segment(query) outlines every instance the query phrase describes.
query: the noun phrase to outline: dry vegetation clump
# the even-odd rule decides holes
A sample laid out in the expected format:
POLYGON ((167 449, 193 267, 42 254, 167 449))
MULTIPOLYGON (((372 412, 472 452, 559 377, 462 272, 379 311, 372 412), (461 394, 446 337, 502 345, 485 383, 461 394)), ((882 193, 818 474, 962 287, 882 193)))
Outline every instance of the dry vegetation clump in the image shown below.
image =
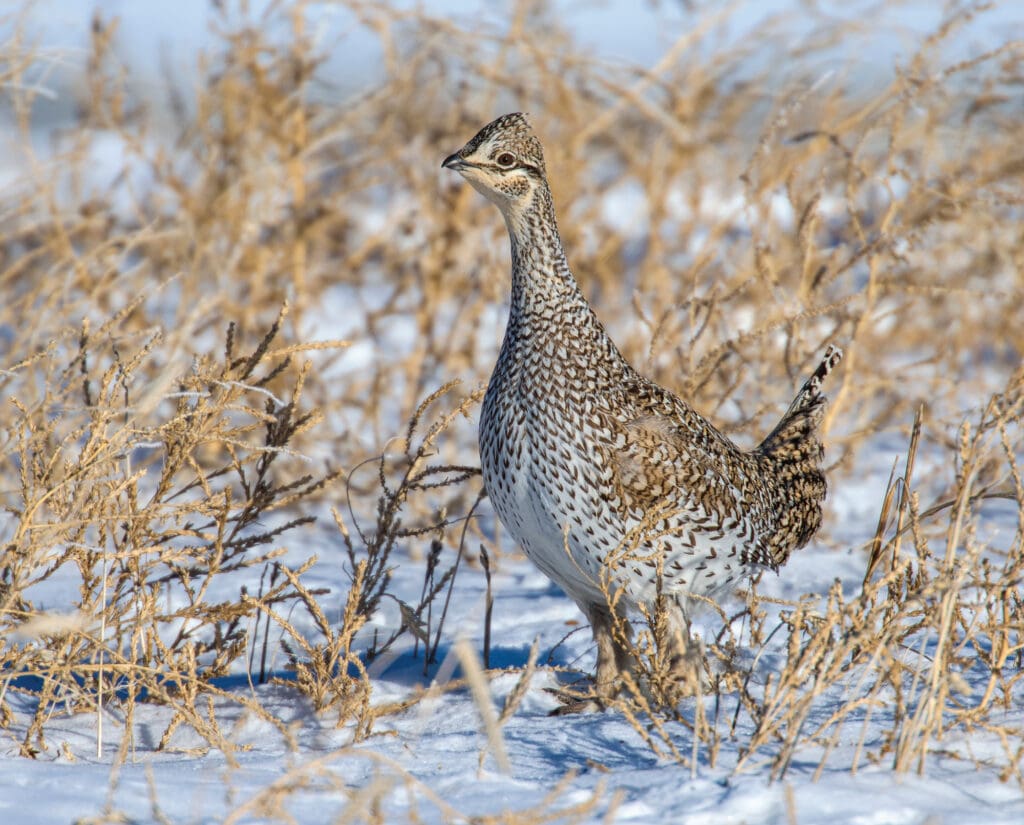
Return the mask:
POLYGON ((0 723, 12 725, 11 695, 31 693, 37 709, 20 742, 26 755, 46 747, 46 725, 56 710, 121 705, 127 730, 138 700, 166 702, 175 712, 161 746, 184 724, 230 754, 209 699, 225 696, 270 719, 256 699, 218 687, 217 676, 242 670, 264 679, 268 648, 283 636, 296 687, 363 736, 389 707, 375 706, 366 665, 402 638, 423 647, 425 668, 439 649, 454 577, 499 569, 511 551, 480 494, 471 414, 498 348, 507 285, 504 231, 480 197, 439 177, 439 160, 498 112, 526 109, 544 140, 564 238, 579 281, 628 358, 741 440, 768 431, 798 379, 831 340, 847 350, 828 416, 832 490, 843 488, 884 443, 901 443, 904 467, 877 493, 877 527, 831 521, 816 541, 862 558, 863 582, 838 581, 827 591, 782 604, 751 591, 743 611, 723 607, 720 634, 705 639, 697 695, 670 707, 658 690, 664 617, 650 616, 635 640, 643 683, 622 707, 655 749, 694 766, 737 740, 740 772, 766 763, 781 778, 797 753, 813 753, 824 768, 855 739, 849 769, 871 762, 922 771, 936 749, 970 760, 969 735, 982 730, 1006 744, 993 769, 1020 783, 1019 721, 1022 612, 1021 355, 1024 351, 1021 48, 1017 43, 967 59, 948 57, 975 11, 957 12, 879 85, 815 68, 858 31, 824 20, 793 60, 786 20, 757 43, 713 50, 714 24, 691 30, 649 71, 605 65, 588 58, 553 16, 528 2, 514 4, 507 29, 468 28, 427 13, 345 2, 383 46, 383 72, 366 92, 341 103, 331 98, 330 43, 315 39, 314 4, 270 5, 261 18, 222 10, 220 43, 200 62, 197 93, 168 77, 165 99, 138 94, 117 55, 118 21, 97 16, 74 118, 36 153, 37 111, 56 60, 18 30, 0 46, 0 93, 11 125, 4 150, 18 160, 0 192, 0 548, 0 723), (349 579, 344 600, 309 586, 308 522, 332 508, 349 579), (422 566, 419 596, 392 592, 390 573, 396 563, 422 566), (390 635, 365 634, 367 620, 396 601, 401 619, 390 635))
POLYGON ((222 358, 198 357, 185 375, 148 375, 163 335, 157 329, 140 341, 111 332, 136 308, 132 305, 95 331, 83 323, 77 342, 53 340, 39 357, 9 366, 12 382, 36 368, 43 370, 42 396, 25 402, 20 393, 10 393, 6 451, 18 488, 7 504, 11 527, 4 539, 2 610, 8 644, 4 648, 5 692, 31 691, 39 701, 22 746, 26 754, 45 747, 44 726, 57 706, 98 712, 103 701, 132 704, 141 697, 166 703, 179 710, 166 735, 182 722, 206 728, 194 703, 197 685, 206 693, 247 651, 254 602, 267 606, 296 601, 301 594, 286 581, 273 582, 284 567, 278 536, 313 520, 295 507, 336 476, 308 474, 283 484, 275 476, 275 463, 289 452, 289 441, 319 418, 317 411, 303 412, 302 389, 308 365, 296 371, 285 402, 267 388, 304 346, 271 350, 279 326, 276 322, 252 351, 238 352, 231 325, 222 358), (254 599, 238 588, 224 590, 234 574, 251 569, 274 571, 269 588, 254 599), (73 604, 60 604, 52 614, 39 610, 37 599, 53 603, 55 588, 77 594, 73 604))

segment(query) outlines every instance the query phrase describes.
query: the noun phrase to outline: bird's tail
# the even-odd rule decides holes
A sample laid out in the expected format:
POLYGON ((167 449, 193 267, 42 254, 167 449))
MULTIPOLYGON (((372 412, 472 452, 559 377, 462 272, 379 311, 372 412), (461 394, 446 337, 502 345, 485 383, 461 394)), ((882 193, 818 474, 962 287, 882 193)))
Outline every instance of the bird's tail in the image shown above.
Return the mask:
POLYGON ((777 521, 771 539, 769 551, 776 565, 783 564, 791 551, 805 545, 820 525, 822 516, 821 505, 826 493, 826 480, 821 466, 824 449, 817 430, 824 415, 826 398, 821 391, 822 382, 841 360, 843 351, 834 346, 829 346, 821 362, 799 391, 785 414, 775 428, 753 452, 765 465, 765 476, 771 480, 772 495, 777 521))
POLYGON ((822 382, 840 362, 843 352, 837 347, 830 344, 818 366, 799 391, 785 414, 774 429, 756 449, 757 453, 784 463, 805 461, 808 457, 815 461, 820 460, 821 446, 815 432, 823 417, 826 398, 821 391, 822 382))

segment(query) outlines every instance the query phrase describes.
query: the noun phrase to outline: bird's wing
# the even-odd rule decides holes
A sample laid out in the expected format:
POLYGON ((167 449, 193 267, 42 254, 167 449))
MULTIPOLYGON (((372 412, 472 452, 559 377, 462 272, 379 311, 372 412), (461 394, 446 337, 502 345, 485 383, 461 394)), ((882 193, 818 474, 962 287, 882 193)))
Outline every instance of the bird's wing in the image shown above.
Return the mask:
POLYGON ((613 453, 613 468, 626 505, 646 510, 669 499, 676 501, 682 506, 705 505, 705 510, 720 510, 707 496, 718 497, 724 491, 731 500, 726 504, 734 505, 741 496, 739 488, 731 482, 721 467, 715 465, 717 456, 712 455, 678 422, 671 418, 654 414, 642 414, 620 425, 621 445, 613 453))
POLYGON ((681 524, 698 520, 709 534, 726 534, 744 538, 744 560, 772 566, 771 555, 757 537, 759 525, 751 523, 752 514, 763 512, 766 502, 759 501, 750 475, 749 456, 736 448, 708 423, 674 397, 666 397, 656 404, 641 406, 631 417, 617 422, 616 433, 618 437, 610 458, 613 486, 622 504, 623 513, 635 519, 664 518, 669 522, 681 524))

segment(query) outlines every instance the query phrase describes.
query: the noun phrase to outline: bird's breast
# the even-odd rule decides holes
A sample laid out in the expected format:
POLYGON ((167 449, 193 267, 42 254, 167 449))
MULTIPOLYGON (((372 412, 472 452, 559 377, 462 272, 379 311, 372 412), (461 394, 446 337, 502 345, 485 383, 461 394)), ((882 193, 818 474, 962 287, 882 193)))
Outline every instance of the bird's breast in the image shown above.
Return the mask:
POLYGON ((602 447, 611 434, 594 425, 602 419, 592 413, 601 393, 586 391, 584 377, 591 368, 584 358, 573 358, 569 347, 543 342, 537 347, 520 347, 514 354, 504 350, 490 380, 481 413, 479 436, 483 478, 489 498, 501 522, 541 569, 567 590, 583 586, 579 561, 566 552, 569 533, 596 526, 609 512, 610 473, 602 447))

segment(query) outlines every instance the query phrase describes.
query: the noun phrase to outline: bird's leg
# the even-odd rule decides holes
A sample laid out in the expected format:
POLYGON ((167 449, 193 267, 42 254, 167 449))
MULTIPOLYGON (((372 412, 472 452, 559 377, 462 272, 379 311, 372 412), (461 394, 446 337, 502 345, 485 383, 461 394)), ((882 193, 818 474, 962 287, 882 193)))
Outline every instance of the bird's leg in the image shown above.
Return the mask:
POLYGON ((585 611, 589 620, 597 648, 597 667, 595 681, 595 688, 599 701, 606 702, 614 698, 621 686, 621 673, 632 669, 634 665, 633 658, 628 649, 632 634, 632 629, 627 619, 621 615, 614 615, 607 605, 597 603, 586 606, 585 611))
POLYGON ((668 658, 669 673, 674 683, 674 691, 679 698, 695 694, 704 688, 703 655, 700 643, 692 638, 690 631, 690 624, 683 606, 677 600, 669 608, 668 658))
POLYGON ((618 668, 612 625, 612 617, 610 612, 605 606, 596 604, 589 606, 587 613, 597 650, 597 663, 595 679, 595 688, 599 699, 604 700, 612 698, 617 690, 618 668))
POLYGON ((614 700, 622 688, 621 673, 634 670, 635 661, 628 648, 632 638, 632 627, 623 613, 614 613, 605 603, 580 603, 580 607, 588 618, 597 648, 597 663, 593 694, 583 696, 567 691, 557 691, 564 704, 551 715, 564 715, 582 712, 592 712, 604 709, 614 700))
POLYGON ((633 629, 627 617, 623 614, 618 616, 619 626, 622 638, 613 638, 616 668, 619 676, 625 672, 636 673, 636 660, 632 652, 633 629))

